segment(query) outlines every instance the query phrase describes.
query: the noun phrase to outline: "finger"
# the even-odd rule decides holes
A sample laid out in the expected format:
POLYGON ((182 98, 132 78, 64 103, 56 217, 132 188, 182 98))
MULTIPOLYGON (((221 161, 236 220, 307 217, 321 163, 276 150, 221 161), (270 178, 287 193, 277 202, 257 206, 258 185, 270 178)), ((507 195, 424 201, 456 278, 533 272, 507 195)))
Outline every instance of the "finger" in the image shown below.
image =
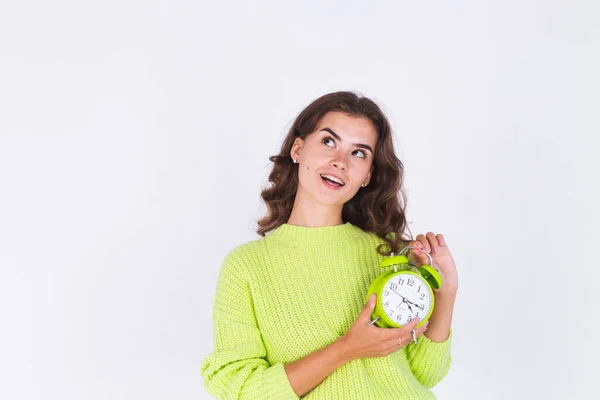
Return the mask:
POLYGON ((427 329, 429 324, 429 321, 427 321, 421 326, 415 330, 416 336, 418 337, 422 335, 427 329))
POLYGON ((385 342, 385 346, 387 347, 389 353, 396 351, 400 349, 408 344, 410 340, 405 337, 405 335, 401 335, 403 336, 397 336, 385 342))
POLYGON ((444 234, 437 234, 436 237, 440 246, 447 246, 445 239, 443 235, 444 234))
POLYGON ((424 247, 421 241, 417 240, 414 240, 409 242, 409 246, 411 246, 415 249, 421 250, 425 248, 424 247))
POLYGON ((421 320, 421 319, 417 317, 418 318, 413 318, 409 323, 400 328, 398 328, 404 332, 402 333, 409 332, 416 328, 416 327, 421 320))
POLYGON ((439 245, 434 233, 432 232, 428 232, 426 236, 428 240, 432 255, 433 254, 437 254, 439 245))
POLYGON ((422 325, 418 327, 417 328, 418 323, 410 324, 411 326, 408 325, 408 324, 404 327, 407 328, 406 334, 412 339, 412 331, 414 330, 417 337, 424 332, 427 328, 429 324, 429 321, 427 321, 422 325))
POLYGON ((372 314, 375 307, 376 301, 376 295, 377 294, 373 293, 365 305, 358 318, 366 322, 366 323, 370 323, 371 321, 371 314, 372 314))
POLYGON ((412 337, 411 330, 407 331, 401 328, 396 329, 388 329, 386 333, 388 334, 386 338, 382 340, 387 348, 394 347, 397 349, 403 347, 412 341, 412 337), (392 331, 394 331, 391 337, 389 334, 392 331))
POLYGON ((413 248, 407 252, 407 256, 412 260, 414 261, 415 260, 418 258, 418 251, 416 251, 418 247, 417 244, 418 242, 416 240, 412 240, 407 244, 413 248))
POLYGON ((389 338, 404 336, 408 333, 410 336, 411 329, 415 329, 416 325, 420 322, 420 317, 419 319, 418 317, 413 319, 408 323, 400 328, 397 328, 387 329, 389 338))
POLYGON ((427 329, 429 322, 428 321, 420 327, 416 329, 414 327, 408 331, 404 332, 399 336, 386 341, 386 345, 388 348, 394 346, 398 348, 401 348, 413 342, 412 330, 415 329, 415 337, 420 337, 427 329))
MULTIPOLYGON (((408 244, 413 247, 409 253, 409 257, 414 264, 419 265, 424 264, 428 259, 425 254, 421 252, 425 247, 420 240, 413 240, 408 244)), ((418 239, 420 236, 424 236, 419 234, 418 239)))
POLYGON ((416 245, 417 248, 420 249, 429 253, 430 251, 429 244, 425 235, 421 234, 418 234, 416 238, 418 242, 416 245))
POLYGON ((419 342, 415 343, 415 339, 421 336, 426 330, 428 325, 428 320, 427 322, 418 328, 414 328, 412 329, 404 335, 401 341, 407 345, 411 343, 419 344, 417 343, 419 342), (414 337, 413 338, 413 333, 412 335, 413 329, 415 333, 414 337))

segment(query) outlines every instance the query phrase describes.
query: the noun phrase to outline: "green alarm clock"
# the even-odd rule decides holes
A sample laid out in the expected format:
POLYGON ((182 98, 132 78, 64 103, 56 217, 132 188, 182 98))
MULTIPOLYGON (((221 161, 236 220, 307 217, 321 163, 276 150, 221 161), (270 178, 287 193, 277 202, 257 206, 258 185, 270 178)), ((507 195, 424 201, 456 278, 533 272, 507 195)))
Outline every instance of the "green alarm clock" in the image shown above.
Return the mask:
POLYGON ((420 317, 417 327, 421 326, 429 319, 434 308, 434 296, 433 289, 439 289, 442 284, 442 279, 438 269, 434 268, 432 258, 427 252, 420 250, 429 257, 430 264, 417 267, 402 253, 415 247, 407 246, 401 250, 399 255, 392 255, 381 260, 380 267, 387 270, 380 274, 370 285, 367 295, 367 301, 374 292, 377 296, 375 308, 371 316, 373 319, 370 323, 382 328, 398 328, 409 323, 413 318, 420 317))

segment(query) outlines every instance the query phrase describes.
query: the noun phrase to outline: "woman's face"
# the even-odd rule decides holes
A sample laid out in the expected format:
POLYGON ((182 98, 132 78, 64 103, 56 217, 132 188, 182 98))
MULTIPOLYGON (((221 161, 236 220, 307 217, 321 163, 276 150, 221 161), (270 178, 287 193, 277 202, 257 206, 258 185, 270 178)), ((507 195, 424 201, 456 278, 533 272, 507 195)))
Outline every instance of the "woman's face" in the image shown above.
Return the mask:
POLYGON ((315 131, 309 134, 304 140, 297 138, 294 143, 291 150, 291 157, 299 163, 299 194, 310 194, 319 203, 329 205, 342 205, 348 201, 360 190, 362 185, 370 180, 377 137, 376 129, 368 119, 348 115, 342 112, 328 112, 318 124, 315 131), (331 182, 337 180, 342 183, 331 182))

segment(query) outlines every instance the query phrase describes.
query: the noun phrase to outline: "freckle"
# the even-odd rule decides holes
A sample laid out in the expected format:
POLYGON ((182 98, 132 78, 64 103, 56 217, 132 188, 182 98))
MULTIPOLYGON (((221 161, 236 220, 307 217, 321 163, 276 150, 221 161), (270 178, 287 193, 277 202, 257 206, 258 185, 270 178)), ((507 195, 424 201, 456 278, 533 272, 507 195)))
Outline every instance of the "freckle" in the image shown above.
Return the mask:
POLYGON ((308 165, 306 169, 309 170, 309 166, 308 165))

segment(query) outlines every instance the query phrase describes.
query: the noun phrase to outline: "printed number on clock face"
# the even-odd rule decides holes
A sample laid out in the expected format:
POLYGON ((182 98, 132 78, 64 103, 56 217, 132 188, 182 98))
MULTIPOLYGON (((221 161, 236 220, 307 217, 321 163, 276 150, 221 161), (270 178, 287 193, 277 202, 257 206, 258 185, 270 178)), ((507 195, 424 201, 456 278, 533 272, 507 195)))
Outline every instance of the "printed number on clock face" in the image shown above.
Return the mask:
POLYGON ((418 317, 422 319, 428 315, 431 307, 431 297, 428 289, 424 281, 419 277, 409 274, 400 274, 393 277, 387 281, 383 288, 381 301, 385 312, 391 320, 400 325, 405 325, 412 319, 418 317))

